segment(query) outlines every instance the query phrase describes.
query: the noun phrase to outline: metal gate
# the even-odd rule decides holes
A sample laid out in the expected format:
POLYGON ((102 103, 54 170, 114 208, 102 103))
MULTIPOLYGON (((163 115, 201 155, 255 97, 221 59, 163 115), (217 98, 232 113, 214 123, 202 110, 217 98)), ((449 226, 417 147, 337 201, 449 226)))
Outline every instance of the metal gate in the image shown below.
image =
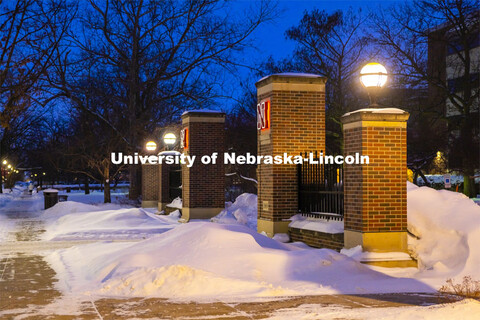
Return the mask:
MULTIPOLYGON (((339 220, 343 220, 344 208, 343 175, 343 166, 335 164, 312 164, 307 162, 298 165, 298 206, 299 212, 306 216, 328 219, 339 220)), ((314 152, 314 159, 319 161, 318 153, 314 152)), ((309 154, 305 153, 302 157, 307 158, 309 154)))

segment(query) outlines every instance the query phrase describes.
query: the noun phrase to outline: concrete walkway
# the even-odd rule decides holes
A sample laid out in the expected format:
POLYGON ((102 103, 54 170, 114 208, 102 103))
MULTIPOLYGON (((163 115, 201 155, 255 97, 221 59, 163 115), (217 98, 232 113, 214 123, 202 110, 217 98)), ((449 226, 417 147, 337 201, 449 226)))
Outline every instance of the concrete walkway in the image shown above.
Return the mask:
POLYGON ((409 306, 423 306, 447 302, 442 298, 434 295, 412 294, 362 295, 329 295, 288 298, 276 301, 248 303, 176 303, 161 299, 148 298, 114 299, 98 299, 94 301, 87 296, 75 296, 63 295, 57 288, 58 280, 54 271, 45 260, 41 253, 46 250, 63 248, 90 242, 91 241, 40 241, 40 234, 44 232, 40 212, 24 210, 28 205, 29 199, 18 199, 18 207, 13 203, 0 210, 2 218, 8 217, 7 224, 14 229, 3 236, 4 240, 0 242, 0 319, 214 319, 260 319, 267 318, 280 309, 287 310, 306 304, 312 304, 318 306, 333 306, 347 308, 371 308, 409 306), (22 210, 11 210, 11 208, 22 208, 22 210))

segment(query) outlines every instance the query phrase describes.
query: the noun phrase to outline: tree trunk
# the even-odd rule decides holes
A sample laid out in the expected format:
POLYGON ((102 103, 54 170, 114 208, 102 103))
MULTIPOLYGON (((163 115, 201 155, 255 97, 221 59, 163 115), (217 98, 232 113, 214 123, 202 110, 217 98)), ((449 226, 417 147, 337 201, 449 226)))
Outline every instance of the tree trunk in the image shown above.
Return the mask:
POLYGON ((104 203, 111 203, 110 181, 109 176, 109 166, 107 165, 104 170, 104 203))
POLYGON ((464 177, 463 192, 464 194, 470 198, 474 198, 476 196, 475 193, 475 182, 473 178, 471 178, 471 176, 467 174, 464 174, 463 179, 464 177))
POLYGON ((133 200, 137 200, 140 197, 141 193, 141 167, 138 165, 130 165, 129 170, 129 181, 130 185, 129 190, 129 199, 133 200))
POLYGON ((107 179, 105 180, 104 195, 104 203, 111 203, 111 199, 110 184, 109 179, 107 179))
POLYGON ((86 175, 85 177, 85 194, 90 194, 89 183, 89 179, 86 175))

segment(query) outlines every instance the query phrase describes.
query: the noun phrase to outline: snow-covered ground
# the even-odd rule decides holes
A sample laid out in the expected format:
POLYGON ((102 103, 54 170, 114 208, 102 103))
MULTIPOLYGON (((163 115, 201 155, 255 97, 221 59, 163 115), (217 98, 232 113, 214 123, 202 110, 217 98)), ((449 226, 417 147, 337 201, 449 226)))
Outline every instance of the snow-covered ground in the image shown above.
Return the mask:
MULTIPOLYGON (((178 300, 215 301, 241 301, 290 296, 342 293, 435 292, 449 277, 459 281, 465 274, 480 280, 480 251, 477 246, 480 241, 480 207, 461 194, 448 191, 438 191, 425 187, 418 187, 408 183, 408 201, 409 230, 419 238, 409 237, 410 248, 419 261, 419 268, 397 269, 371 267, 358 263, 358 249, 345 252, 352 257, 327 249, 312 249, 300 243, 283 243, 256 233, 256 195, 244 194, 211 221, 193 221, 186 224, 178 223, 178 210, 169 216, 154 215, 154 211, 117 204, 89 204, 88 196, 77 195, 77 200, 60 203, 42 213, 46 231, 42 237, 51 240, 99 240, 94 243, 49 252, 47 258, 61 280, 57 283, 64 292, 97 296, 140 296, 161 297, 178 300)), ((454 314, 459 309, 479 308, 466 303, 450 310, 454 314)), ((369 317, 368 313, 358 313, 358 317, 369 317)), ((342 230, 336 223, 333 230, 342 230)), ((403 318, 408 318, 409 310, 403 318)))
POLYGON ((49 256, 49 260, 56 270, 60 270, 59 264, 63 264, 64 271, 60 275, 71 277, 67 282, 73 285, 70 290, 94 294, 120 296, 153 296, 173 299, 218 300, 226 301, 251 300, 257 298, 320 294, 347 293, 421 292, 432 291, 429 287, 415 280, 409 279, 396 279, 371 270, 367 267, 333 250, 300 248, 291 244, 284 244, 269 238, 241 225, 229 225, 206 222, 191 222, 179 226, 172 230, 138 243, 96 243, 56 252, 49 256))
POLYGON ((430 306, 423 306, 379 308, 354 308, 348 309, 335 306, 327 306, 315 304, 305 304, 293 309, 280 309, 267 320, 282 320, 301 319, 305 320, 322 319, 328 320, 332 319, 374 319, 378 320, 387 319, 403 320, 420 319, 448 319, 477 320, 480 313, 480 302, 472 299, 465 299, 467 300, 449 304, 441 304, 430 306))

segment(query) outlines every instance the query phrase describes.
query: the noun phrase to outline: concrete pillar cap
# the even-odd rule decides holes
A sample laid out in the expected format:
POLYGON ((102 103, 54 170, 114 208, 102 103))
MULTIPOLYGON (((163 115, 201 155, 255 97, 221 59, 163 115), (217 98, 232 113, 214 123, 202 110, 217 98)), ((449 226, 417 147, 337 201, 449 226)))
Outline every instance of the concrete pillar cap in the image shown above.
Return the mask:
POLYGON ((189 110, 184 112, 181 117, 184 118, 188 116, 208 117, 225 117, 225 113, 221 111, 215 110, 203 109, 200 109, 196 110, 189 110))
POLYGON ((344 124, 359 121, 394 121, 403 122, 408 120, 410 114, 402 109, 394 108, 366 108, 357 110, 344 114, 341 118, 342 123, 344 124))
POLYGON ((278 73, 276 74, 269 75, 262 78, 255 84, 257 88, 262 87, 273 82, 278 83, 297 83, 320 84, 326 84, 327 78, 323 76, 314 74, 304 73, 278 73))

